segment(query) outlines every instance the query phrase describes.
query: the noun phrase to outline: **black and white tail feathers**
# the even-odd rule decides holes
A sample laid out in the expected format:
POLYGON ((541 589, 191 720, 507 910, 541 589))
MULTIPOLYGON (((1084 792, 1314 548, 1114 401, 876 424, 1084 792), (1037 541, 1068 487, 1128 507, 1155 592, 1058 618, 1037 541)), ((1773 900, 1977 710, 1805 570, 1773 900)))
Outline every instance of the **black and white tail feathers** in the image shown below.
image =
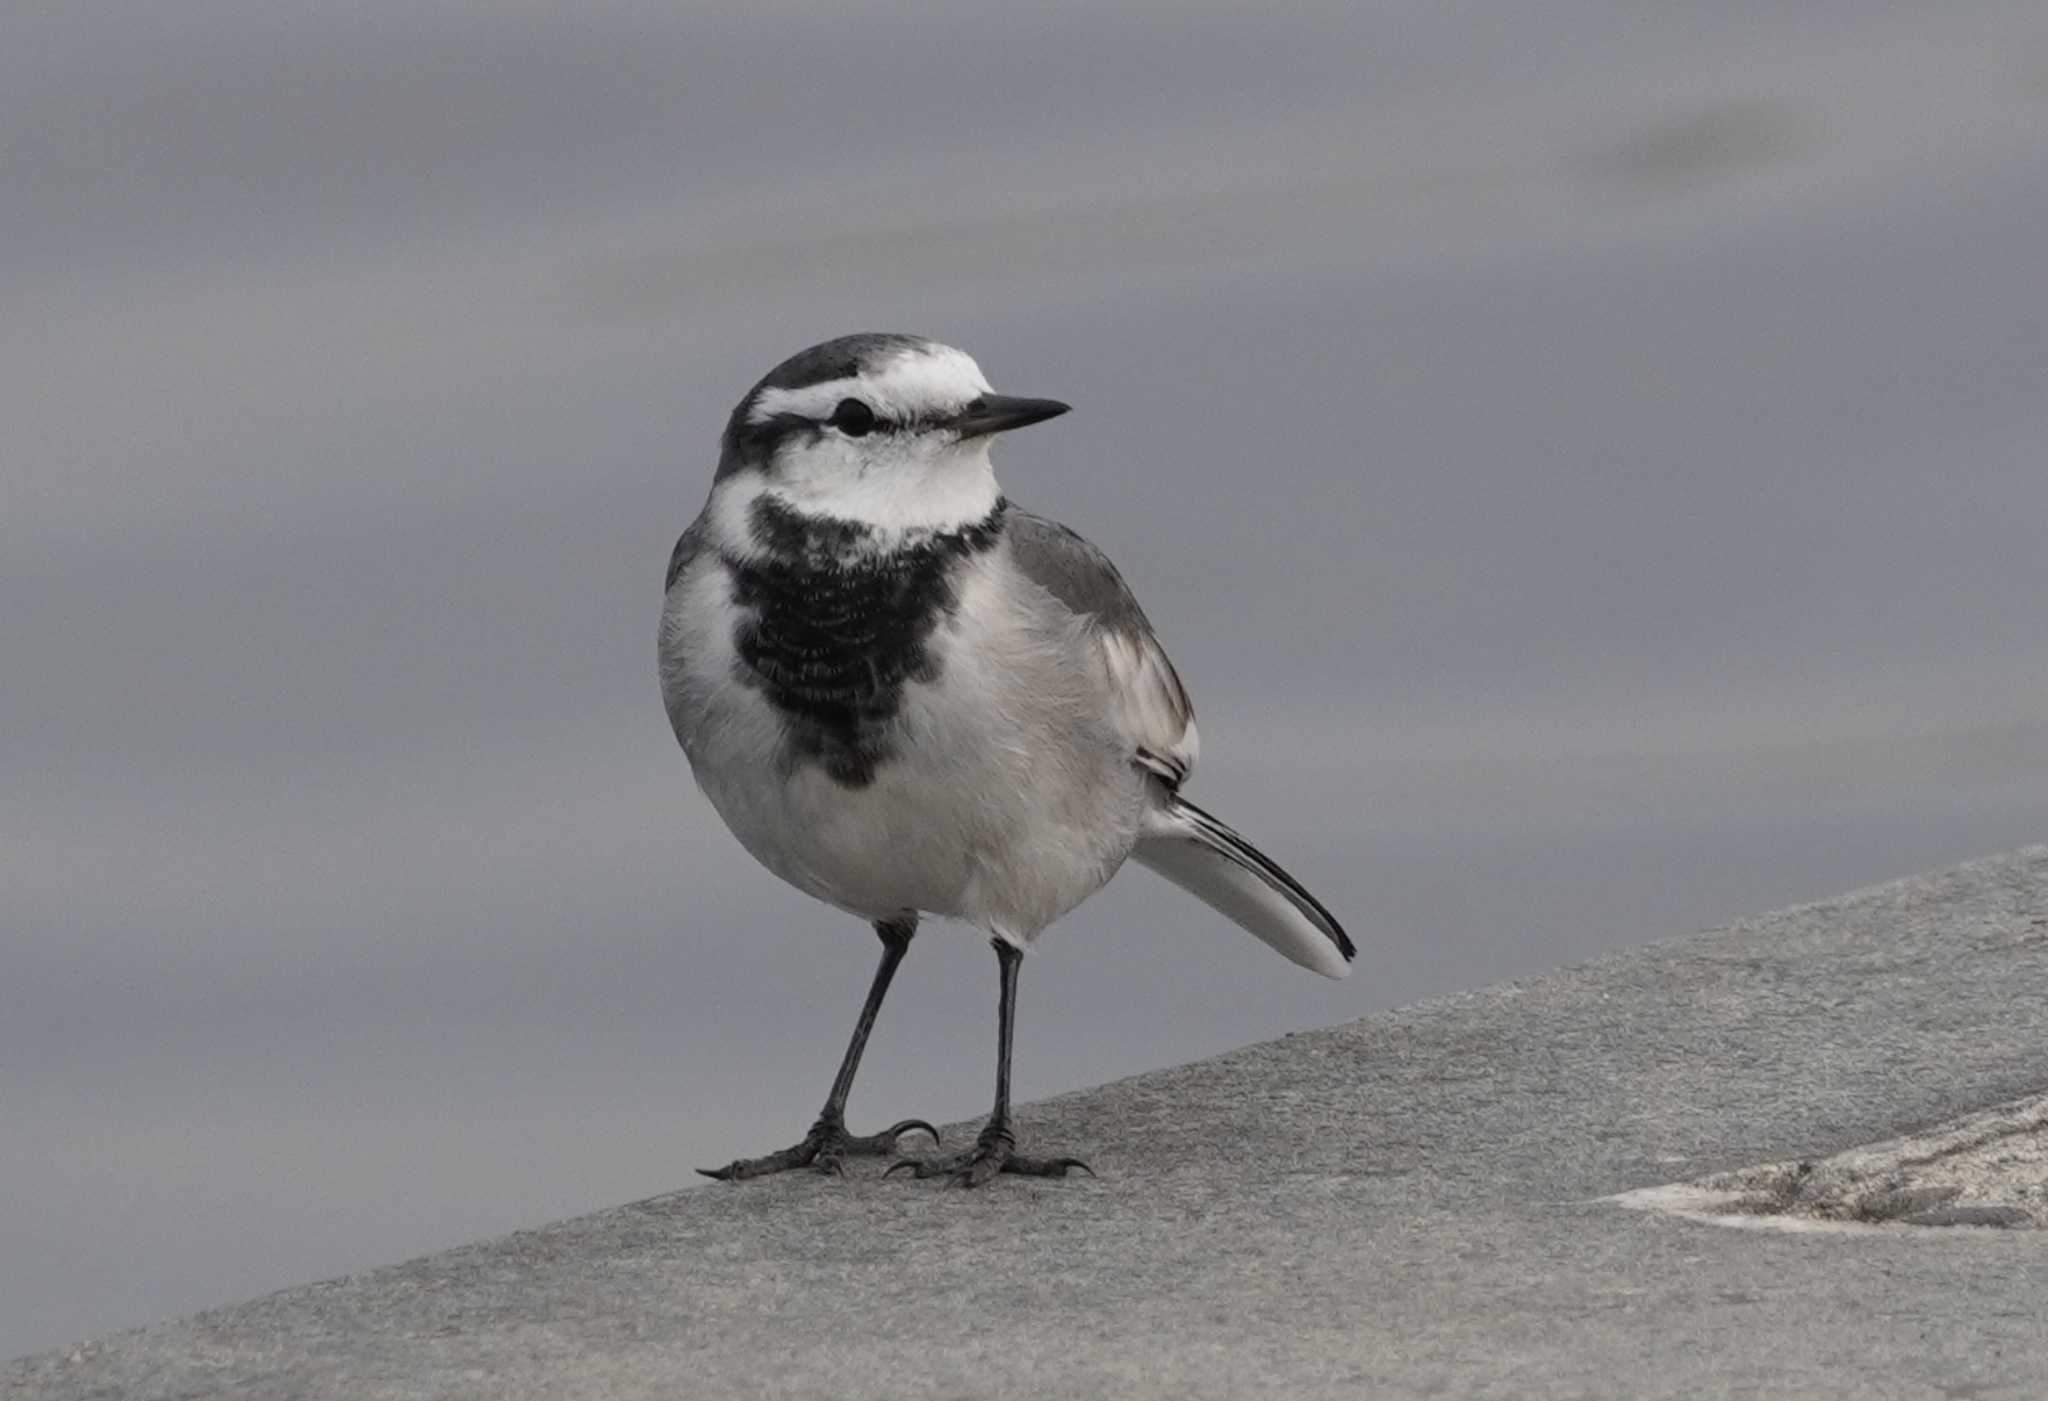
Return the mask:
POLYGON ((1220 820, 1176 795, 1170 795, 1148 825, 1133 854, 1137 860, 1194 895, 1296 963, 1333 979, 1347 976, 1356 947, 1331 913, 1292 877, 1220 820))

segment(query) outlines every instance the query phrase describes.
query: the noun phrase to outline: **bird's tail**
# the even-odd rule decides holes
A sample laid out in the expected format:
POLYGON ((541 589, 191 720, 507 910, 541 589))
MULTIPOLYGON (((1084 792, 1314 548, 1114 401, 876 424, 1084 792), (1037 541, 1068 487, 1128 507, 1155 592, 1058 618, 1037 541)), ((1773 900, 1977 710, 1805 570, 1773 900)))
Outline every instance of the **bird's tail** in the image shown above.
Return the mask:
POLYGON ((1134 850, 1135 859, 1196 896, 1296 963, 1333 979, 1346 976, 1356 948, 1333 915, 1292 877, 1221 821, 1177 796, 1169 796, 1164 807, 1156 811, 1134 850))

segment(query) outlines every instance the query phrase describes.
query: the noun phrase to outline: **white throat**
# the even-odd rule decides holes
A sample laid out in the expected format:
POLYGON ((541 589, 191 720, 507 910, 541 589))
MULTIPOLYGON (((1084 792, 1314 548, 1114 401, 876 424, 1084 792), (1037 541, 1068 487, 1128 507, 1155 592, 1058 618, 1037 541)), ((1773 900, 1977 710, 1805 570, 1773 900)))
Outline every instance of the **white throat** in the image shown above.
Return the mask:
POLYGON ((913 462, 857 473, 829 470, 808 473, 789 463, 772 480, 758 469, 737 473, 719 482, 712 492, 711 514, 721 547, 742 558, 762 552, 752 526, 755 504, 766 497, 805 517, 853 522, 870 528, 870 546, 878 553, 889 552, 935 534, 958 530, 987 518, 1002 497, 984 440, 973 440, 913 462))

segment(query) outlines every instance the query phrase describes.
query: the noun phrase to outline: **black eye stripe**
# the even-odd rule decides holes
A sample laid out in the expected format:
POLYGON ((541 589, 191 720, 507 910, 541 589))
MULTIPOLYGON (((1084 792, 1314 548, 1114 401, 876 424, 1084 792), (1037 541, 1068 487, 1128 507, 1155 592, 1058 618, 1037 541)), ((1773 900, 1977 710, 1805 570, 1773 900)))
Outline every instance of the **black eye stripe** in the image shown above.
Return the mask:
POLYGON ((856 398, 840 400, 828 422, 847 435, 857 437, 866 435, 877 427, 876 415, 867 404, 856 398))

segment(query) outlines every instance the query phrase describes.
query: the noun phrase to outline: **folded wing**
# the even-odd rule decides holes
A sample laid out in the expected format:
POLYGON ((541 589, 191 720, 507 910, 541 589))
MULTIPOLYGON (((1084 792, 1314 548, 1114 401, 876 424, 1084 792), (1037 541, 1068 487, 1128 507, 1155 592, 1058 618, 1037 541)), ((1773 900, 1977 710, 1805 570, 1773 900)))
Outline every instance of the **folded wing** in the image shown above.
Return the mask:
POLYGON ((1130 744, 1133 761, 1156 774, 1173 789, 1183 783, 1195 766, 1199 745, 1192 705, 1184 686, 1136 600, 1108 557, 1066 526, 1014 508, 1006 517, 1013 558, 1025 575, 1086 621, 1109 679, 1119 725, 1130 744))
POLYGON ((1179 796, 1178 790, 1194 769, 1199 747, 1191 702, 1179 676, 1129 589, 1107 557, 1066 526, 1015 509, 1007 519, 1012 555, 1025 575, 1086 621, 1109 680, 1117 721, 1129 745, 1132 761, 1160 780, 1160 799, 1133 853, 1139 861, 1201 899, 1294 962, 1335 979, 1346 975, 1356 950, 1339 923, 1301 884, 1224 823, 1179 796))

